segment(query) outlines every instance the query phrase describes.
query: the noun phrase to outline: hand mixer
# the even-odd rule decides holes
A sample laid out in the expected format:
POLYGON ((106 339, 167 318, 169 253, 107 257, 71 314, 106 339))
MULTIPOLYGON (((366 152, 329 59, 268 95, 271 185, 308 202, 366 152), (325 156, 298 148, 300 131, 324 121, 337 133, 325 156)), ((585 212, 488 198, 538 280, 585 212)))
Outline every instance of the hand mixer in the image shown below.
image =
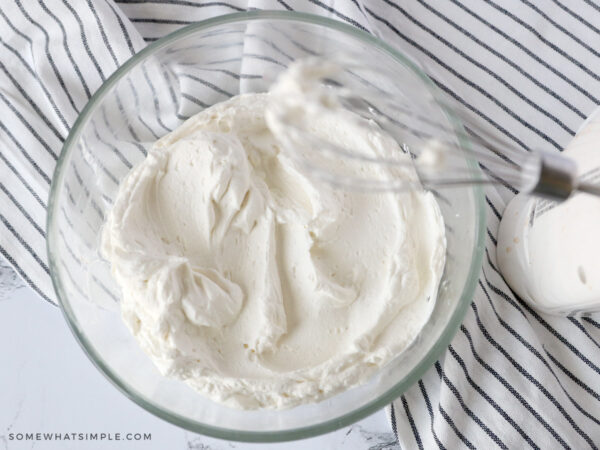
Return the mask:
MULTIPOLYGON (((425 189, 432 190, 476 184, 501 184, 516 192, 524 192, 560 201, 565 199, 575 192, 583 192, 600 196, 600 187, 577 177, 577 168, 574 162, 558 153, 520 149, 502 137, 469 119, 462 108, 454 106, 448 98, 443 98, 422 79, 402 80, 402 87, 398 89, 396 77, 384 68, 366 68, 352 61, 350 56, 327 58, 312 58, 296 62, 288 70, 297 81, 296 95, 289 96, 289 91, 271 107, 270 120, 281 132, 277 133, 284 145, 302 155, 300 162, 318 177, 336 185, 354 189, 400 191, 412 189, 425 189), (365 128, 375 127, 386 131, 400 144, 398 155, 375 156, 364 154, 351 146, 341 146, 314 134, 303 119, 307 114, 325 117, 330 114, 342 114, 357 126, 365 128), (384 166, 388 168, 411 166, 417 171, 419 181, 401 179, 356 176, 356 171, 345 170, 349 165, 384 166), (337 159, 344 164, 335 164, 337 159), (306 151, 297 152, 300 147, 306 151)), ((277 95, 277 87, 272 92, 277 95)))

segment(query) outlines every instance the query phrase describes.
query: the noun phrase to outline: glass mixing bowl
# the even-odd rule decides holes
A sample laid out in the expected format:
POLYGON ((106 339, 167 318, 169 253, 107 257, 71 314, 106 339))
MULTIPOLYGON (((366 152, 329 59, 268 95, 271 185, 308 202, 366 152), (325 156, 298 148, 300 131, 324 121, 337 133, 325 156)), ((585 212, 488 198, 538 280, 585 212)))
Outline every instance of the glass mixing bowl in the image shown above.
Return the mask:
MULTIPOLYGON (((436 88, 413 62, 376 38, 339 22, 316 16, 290 12, 256 11, 223 16, 188 26, 157 41, 130 59, 101 86, 79 116, 64 145, 53 179, 49 201, 47 227, 48 256, 54 287, 68 323, 77 339, 94 364, 127 396, 150 412, 177 425, 202 434, 232 440, 269 442, 304 438, 327 432, 352 423, 385 406, 404 392, 439 358, 458 328, 471 301, 482 261, 485 217, 483 195, 480 188, 448 190, 438 197, 447 228, 448 252, 446 267, 433 313, 421 333, 408 349, 381 369, 364 384, 317 403, 284 410, 236 411, 208 400, 181 382, 162 377, 140 348, 120 318, 118 287, 112 279, 109 266, 99 255, 99 237, 106 213, 115 197, 119 182, 135 164, 141 161, 155 140, 178 126, 188 117, 208 106, 240 93, 267 91, 269 82, 294 59, 310 55, 328 55, 350 52, 370 67, 384 67, 396 76, 398 83, 409 78, 432 93, 436 88)), ((432 119, 444 121, 454 127, 461 127, 451 114, 432 102, 429 113, 432 119)))

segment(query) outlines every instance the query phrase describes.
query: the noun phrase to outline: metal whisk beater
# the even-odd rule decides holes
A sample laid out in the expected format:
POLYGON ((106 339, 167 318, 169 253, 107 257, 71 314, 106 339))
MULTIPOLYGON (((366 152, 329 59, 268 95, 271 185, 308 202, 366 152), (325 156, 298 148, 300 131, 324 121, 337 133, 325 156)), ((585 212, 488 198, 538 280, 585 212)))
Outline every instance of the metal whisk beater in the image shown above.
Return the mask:
POLYGON ((557 200, 564 200, 577 191, 600 196, 600 186, 578 178, 576 163, 558 153, 520 149, 503 137, 470 119, 461 107, 452 104, 450 99, 443 97, 421 80, 404 80, 400 90, 390 84, 394 74, 386 73, 385 68, 366 68, 346 57, 326 59, 314 58, 296 66, 310 76, 302 79, 302 89, 296 97, 279 98, 271 107, 271 120, 282 133, 277 133, 284 145, 301 156, 299 160, 312 174, 333 184, 352 189, 387 191, 401 191, 413 189, 435 189, 466 186, 474 184, 502 184, 513 190, 557 200), (303 115, 326 118, 334 113, 366 131, 384 131, 400 144, 396 154, 377 155, 365 154, 350 145, 340 145, 313 133, 303 115), (357 170, 347 171, 348 166, 394 167, 412 166, 418 174, 418 180, 390 177, 356 176, 357 170))

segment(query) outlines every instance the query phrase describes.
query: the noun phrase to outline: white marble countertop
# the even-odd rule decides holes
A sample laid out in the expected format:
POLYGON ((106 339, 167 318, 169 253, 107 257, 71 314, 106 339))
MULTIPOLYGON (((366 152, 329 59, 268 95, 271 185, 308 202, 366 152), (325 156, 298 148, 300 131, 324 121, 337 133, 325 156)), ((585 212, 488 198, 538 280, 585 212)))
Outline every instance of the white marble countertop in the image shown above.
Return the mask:
POLYGON ((121 394, 90 362, 71 334, 59 310, 38 298, 35 293, 24 284, 4 261, 0 261, 0 449, 104 449, 109 448, 130 449, 184 449, 195 450, 246 449, 290 450, 313 449, 375 450, 398 449, 383 410, 351 426, 323 436, 295 442, 278 444, 248 444, 224 441, 198 435, 176 427, 150 414, 121 394), (19 433, 120 433, 122 437, 127 433, 151 433, 151 441, 92 441, 88 440, 52 441, 18 440, 19 433))

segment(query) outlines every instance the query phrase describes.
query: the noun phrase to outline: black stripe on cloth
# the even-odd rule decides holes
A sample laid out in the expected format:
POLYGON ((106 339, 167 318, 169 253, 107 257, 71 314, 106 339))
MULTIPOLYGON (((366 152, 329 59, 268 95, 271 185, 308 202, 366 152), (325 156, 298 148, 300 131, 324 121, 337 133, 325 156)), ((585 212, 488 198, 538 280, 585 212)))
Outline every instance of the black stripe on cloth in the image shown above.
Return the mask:
POLYGON ((33 258, 46 273, 50 275, 49 268, 39 255, 35 252, 24 238, 20 235, 6 218, 0 212, 0 220, 9 231, 21 245, 33 258))
MULTIPOLYGON (((48 150, 51 155, 56 162, 56 158, 53 154, 50 149, 45 143, 41 137, 37 133, 25 119, 15 110, 15 114, 21 119, 23 123, 29 130, 48 150)), ((4 96, 0 91, 0 98, 8 105, 13 108, 7 101, 4 96)), ((1 123, 0 127, 7 131, 1 123)), ((12 135, 10 135, 11 139, 14 141, 12 135)), ((18 147, 21 148, 20 144, 17 144, 18 147)), ((29 159, 27 153, 25 156, 29 159)), ((23 178, 18 178, 21 180, 23 178)), ((43 206, 43 201, 42 204, 43 206)))
MULTIPOLYGON (((368 19, 362 7, 359 3, 358 0, 350 0, 357 8, 358 10, 366 21, 367 20, 368 22, 368 19)), ((373 34, 370 29, 368 33, 373 34)))
POLYGON ((566 35, 568 36, 574 41, 587 50, 595 56, 600 58, 600 53, 580 39, 568 30, 555 21, 533 4, 526 0, 521 0, 522 3, 528 6, 542 17, 549 23, 566 35))
MULTIPOLYGON (((277 0, 278 3, 283 6, 286 10, 291 11, 293 10, 288 4, 283 1, 285 0, 277 0)), ((393 409, 393 406, 392 407, 393 409)))
POLYGON ((307 0, 311 3, 322 8, 356 27, 366 32, 370 32, 365 27, 351 18, 334 9, 334 8, 330 6, 325 4, 319 0, 307 0))
MULTIPOLYGON (((0 68, 17 89, 22 96, 46 125, 48 128, 59 140, 62 143, 64 139, 60 132, 56 129, 36 104, 0 61, 0 68)), ((32 134, 39 136, 30 124, 14 106, 8 100, 0 91, 0 97, 9 108, 32 134)), ((49 147, 45 148, 55 161, 57 160, 57 154, 49 147)))
MULTIPOLYGON (((540 361, 549 371, 556 380, 562 390, 576 408, 584 415, 600 425, 600 421, 583 409, 570 395, 554 371, 543 356, 513 328, 499 315, 489 294, 480 279, 479 284, 485 295, 497 319, 502 326, 540 361)), ((598 399, 598 395, 580 380, 577 380, 580 387, 581 387, 594 394, 598 399)), ((550 353, 544 348, 545 353, 550 357, 550 353)), ((566 417, 572 426, 574 424, 566 417)))
MULTIPOLYGON (((75 230, 74 226, 69 217, 64 207, 62 205, 61 207, 61 212, 66 222, 71 229, 71 230, 75 230)), ((89 224, 89 221, 85 220, 85 222, 84 222, 89 228, 92 232, 97 233, 97 231, 94 227, 89 224)), ((87 241, 83 241, 85 245, 88 250, 93 251, 90 245, 87 241)))
MULTIPOLYGON (((369 8, 365 8, 371 16, 385 25, 396 35, 428 57, 441 67, 442 67, 468 86, 481 94, 526 128, 533 132, 560 151, 562 148, 557 142, 522 118, 482 87, 470 80, 453 68, 449 66, 434 54, 399 30, 399 29, 386 19, 374 13, 369 8)), ((389 0, 381 0, 385 3, 401 12, 404 10, 389 0)))
POLYGON ((436 199, 437 200, 449 206, 453 206, 452 205, 449 199, 437 190, 433 189, 428 189, 436 199))
POLYGON ((435 430, 434 423, 434 413, 427 393, 424 384, 422 380, 419 380, 418 383, 419 387, 427 408, 430 418, 430 430, 433 436, 436 443, 440 449, 445 449, 445 447, 439 439, 435 430))
MULTIPOLYGON (((82 288, 78 283, 70 270, 65 263, 64 258, 60 258, 60 263, 62 268, 67 275, 73 286, 84 298, 88 298, 87 294, 86 294, 82 288)), ((110 296, 114 301, 118 302, 118 301, 111 292, 106 289, 97 279, 96 277, 92 275, 91 278, 94 282, 110 296)))
POLYGON ((41 82, 39 76, 24 59, 18 51, 9 45, 0 38, 0 42, 12 53, 13 53, 26 69, 30 74, 31 76, 35 78, 38 84, 43 91, 47 100, 48 100, 51 105, 53 110, 57 115, 67 133, 70 128, 65 118, 57 106, 47 88, 45 84, 41 82))
POLYGON ((17 208, 21 213, 34 228, 44 239, 46 237, 44 231, 35 221, 31 216, 6 187, 0 180, 0 189, 11 201, 17 208))
POLYGON ((220 6, 230 8, 236 11, 245 11, 245 9, 223 2, 207 2, 197 3, 192 1, 176 0, 115 0, 115 3, 120 4, 146 4, 150 3, 157 4, 164 4, 182 6, 190 6, 195 8, 202 7, 220 6))
MULTIPOLYGON (((597 373, 600 374, 600 369, 563 336, 545 320, 526 302, 513 292, 514 296, 519 305, 527 311, 532 316, 547 330, 590 368, 597 373)), ((495 286, 485 277, 487 286, 494 292, 499 295, 509 302, 512 306, 517 307, 516 302, 500 289, 495 286)), ((501 276, 500 272, 495 269, 496 272, 501 276)))
POLYGON ((444 225, 447 235, 454 235, 455 233, 454 228, 447 224, 444 224, 444 225))
MULTIPOLYGON (((115 98, 119 112, 125 117, 125 112, 124 108, 123 103, 119 94, 118 89, 114 91, 115 93, 115 98)), ((130 121, 128 119, 126 125, 130 134, 136 143, 138 143, 142 140, 140 138, 133 128, 130 121)), ((140 151, 146 155, 146 150, 142 147, 140 151)), ((138 113, 138 120, 142 121, 141 120, 138 113)))
POLYGON ((493 200, 492 200, 488 194, 489 193, 485 193, 486 202, 492 209, 499 223, 502 214, 500 214, 500 209, 504 210, 505 204, 506 203, 502 203, 500 207, 494 204, 493 200))
MULTIPOLYGON (((529 324, 531 324, 531 320, 526 314, 524 310, 512 299, 507 294, 500 290, 501 294, 494 292, 504 301, 509 303, 526 319, 529 324)), ((487 247, 485 248, 486 258, 488 263, 493 270, 498 274, 500 273, 491 260, 491 258, 487 247)), ((484 278, 489 288, 491 284, 486 275, 485 272, 481 272, 484 278)))
MULTIPOLYGON (((73 197, 69 187, 67 185, 66 188, 67 196, 72 205, 75 206, 76 203, 73 197)), ((81 213, 81 208, 80 211, 81 213)))
MULTIPOLYGON (((541 391, 562 414, 573 427, 587 442, 591 442, 590 438, 576 425, 571 417, 549 392, 519 364, 509 355, 507 351, 492 338, 481 321, 475 303, 471 303, 471 308, 474 313, 477 324, 479 329, 488 342, 502 354, 512 365, 517 371, 541 391)), ((479 363, 483 367, 501 383, 536 419, 564 448, 569 446, 558 433, 546 420, 542 418, 538 411, 530 405, 520 393, 501 375, 497 371, 484 361, 476 351, 474 345, 470 332, 461 324, 461 330, 466 337, 474 357, 479 363)))
POLYGON ((105 2, 109 7, 112 11, 114 15, 121 30, 121 33, 129 49, 131 56, 133 56, 136 52, 126 27, 118 11, 113 7, 112 0, 105 0, 105 2))
MULTIPOLYGON (((127 81, 131 91, 134 98, 134 104, 137 111, 141 111, 140 110, 139 96, 130 78, 131 77, 127 77, 127 81)), ((137 117, 140 122, 152 135, 157 141, 160 138, 151 126, 142 118, 140 114, 138 114, 137 117)))
POLYGON ((0 150, 0 158, 3 162, 19 180, 23 185, 26 189, 44 210, 47 208, 45 204, 38 195, 32 188, 29 184, 16 169, 8 160, 0 150))
POLYGON ((453 91, 439 81, 435 79, 430 76, 430 78, 443 92, 447 94, 462 105, 466 107, 467 109, 483 119, 492 126, 517 144, 523 149, 527 151, 530 151, 529 147, 522 141, 512 134, 507 130, 488 116, 483 113, 478 109, 474 107, 470 104, 466 102, 463 98, 459 96, 453 91))
MULTIPOLYGON (((65 185, 65 187, 67 194, 68 199, 73 206, 76 206, 76 203, 73 196, 69 186, 67 185, 65 185)), ((80 207, 79 212, 82 212, 82 208, 81 209, 80 207)))
MULTIPOLYGON (((210 45, 194 45, 192 46, 181 47, 175 48, 167 48, 165 53, 170 55, 175 54, 186 52, 190 52, 194 53, 203 50, 201 49, 206 49, 210 45)), ((219 49, 244 48, 244 42, 225 42, 220 44, 215 43, 210 46, 211 50, 219 49)), ((205 37, 209 36, 213 37, 218 36, 229 34, 240 34, 236 32, 222 32, 220 33, 207 33, 204 35, 205 37)), ((182 66, 187 65, 195 66, 198 64, 194 61, 190 62, 179 61, 178 65, 182 66)), ((189 21, 186 23, 191 24, 196 23, 192 21, 189 21)), ((211 62, 204 62, 204 64, 208 64, 211 62)), ((198 69, 198 66, 193 68, 198 69)))
POLYGON ((487 234, 490 240, 493 242, 494 246, 498 245, 497 244, 497 240, 496 239, 488 227, 486 227, 487 234))
MULTIPOLYGON (((85 199, 90 198, 90 202, 90 204, 95 211, 98 215, 101 220, 104 220, 104 216, 101 208, 97 204, 94 199, 90 197, 89 191, 82 181, 81 175, 77 172, 77 166, 71 160, 70 165, 81 188, 84 193, 85 199)), ((66 181, 65 184, 65 188, 69 202, 76 208, 76 203, 72 194, 70 186, 66 181)), ((112 205, 112 200, 102 194, 102 197, 106 200, 112 205)), ((92 231, 94 231, 94 227, 86 220, 86 224, 89 226, 92 231)), ((79 213, 83 213, 83 205, 78 208, 79 213)), ((67 217, 65 212, 65 218, 69 220, 67 217)))
POLYGON ((591 30, 598 34, 600 34, 600 29, 593 25, 580 15, 576 13, 572 10, 568 8, 563 4, 557 0, 552 0, 555 4, 559 6, 561 9, 587 27, 591 30))
POLYGON ((318 53, 314 50, 308 47, 294 39, 290 36, 283 30, 278 27, 274 27, 273 30, 277 32, 282 36, 290 43, 307 54, 314 56, 318 56, 318 53))
POLYGON ((466 379, 470 386, 477 392, 501 415, 521 436, 532 448, 539 450, 539 446, 537 446, 529 436, 497 403, 478 385, 474 381, 468 372, 468 370, 464 361, 452 346, 451 344, 448 348, 450 353, 454 358, 462 369, 466 379))
POLYGON ((438 404, 438 409, 441 415, 448 424, 463 443, 466 447, 472 450, 475 450, 475 446, 459 431, 455 424, 453 420, 447 413, 441 405, 442 404, 438 404))
POLYGON ((565 74, 551 66, 532 51, 525 47, 517 40, 474 12, 463 4, 456 0, 449 0, 454 4, 458 6, 462 10, 501 36, 506 40, 511 43, 552 73, 567 83, 590 100, 597 104, 600 103, 600 100, 594 96, 588 91, 569 78, 565 76, 565 74))
POLYGON ((496 208, 490 200, 488 196, 486 194, 485 198, 486 202, 491 209, 494 214, 497 218, 499 220, 501 220, 501 216, 497 209, 496 208))
MULTIPOLYGON (((93 198, 90 197, 90 193, 83 181, 83 179, 78 171, 77 167, 74 161, 72 159, 71 166, 76 180, 83 191, 86 199, 90 198, 90 203, 92 207, 97 213, 100 219, 104 220, 104 216, 102 211, 93 198)), ((65 187, 70 196, 70 189, 69 184, 65 183, 65 187)), ((71 195, 71 202, 75 207, 75 203, 71 195)), ((84 161, 87 162, 84 157, 84 161)), ((79 212, 82 212, 81 208, 79 212)), ((94 169, 90 167, 92 170, 94 169)), ((90 226, 92 229, 94 228, 90 226)))
POLYGON ((398 438, 398 434, 397 427, 395 409, 393 401, 390 405, 390 418, 392 429, 393 432, 396 438, 397 440, 398 438))
MULTIPOLYGON (((23 7, 20 0, 14 0, 20 10, 26 19, 43 33, 45 40, 45 55, 48 60, 57 79, 61 87, 73 109, 78 114, 80 112, 76 105, 70 92, 67 88, 65 83, 53 59, 49 49, 50 38, 45 29, 37 22, 32 19, 23 7)), ((33 54, 33 43, 31 38, 21 33, 18 33, 21 35, 30 43, 30 50, 33 54)), ((7 18, 0 8, 0 12, 5 19, 7 18)))
MULTIPOLYGON (((76 255, 72 249, 68 244, 68 241, 62 230, 58 232, 63 240, 63 242, 65 247, 67 251, 76 263, 82 266, 81 260, 76 255)), ((95 276, 92 273, 91 277, 94 282, 106 293, 114 300, 112 301, 118 302, 119 298, 95 276)), ((75 281, 74 283, 76 286, 77 284, 75 281)), ((78 290, 81 290, 80 286, 78 290)))
MULTIPOLYGON (((576 409, 582 414, 594 422, 598 425, 600 425, 600 420, 591 414, 578 403, 575 400, 564 387, 562 383, 557 379, 558 383, 566 396, 576 409)), ((556 361, 554 357, 548 353, 548 351, 544 349, 546 354, 551 361, 564 372, 566 373, 568 370, 557 361, 556 361)))
POLYGON ((114 203, 114 199, 110 198, 110 197, 103 193, 102 192, 101 196, 104 201, 108 203, 106 204, 112 205, 114 203))
POLYGON ((168 91, 175 110, 175 114, 178 119, 183 120, 183 117, 180 113, 180 103, 179 99, 176 95, 173 86, 177 84, 178 81, 175 75, 172 71, 172 68, 166 65, 161 65, 162 71, 163 76, 167 82, 168 91))
POLYGON ((472 41, 489 52, 514 69, 519 73, 545 92, 550 95, 583 119, 585 119, 586 115, 573 105, 567 101, 560 95, 538 80, 538 79, 527 72, 520 66, 503 54, 497 51, 475 36, 467 30, 422 0, 418 0, 423 6, 434 14, 470 39, 472 41))
POLYGON ((407 401, 405 395, 401 395, 401 400, 404 410, 408 420, 416 442, 419 450, 424 450, 421 438, 417 428, 413 417, 411 412, 407 401))
MULTIPOLYGON (((21 122, 26 129, 39 141, 54 161, 58 161, 58 157, 54 151, 38 133, 16 108, 12 105, 0 90, 0 98, 4 103, 11 111, 21 122)), ((59 141, 62 145, 63 139, 59 135, 59 141)), ((35 111, 39 114, 42 114, 41 111, 35 111)), ((2 65, 0 62, 0 66, 2 65)))
MULTIPOLYGON (((213 31, 205 31, 203 34, 204 37, 211 37, 213 38, 217 36, 222 37, 228 35, 236 36, 239 38, 245 34, 239 30, 235 29, 218 29, 213 31)), ((200 44, 196 44, 192 45, 188 45, 180 47, 172 48, 168 48, 166 51, 167 54, 171 54, 189 50, 195 50, 209 46, 208 44, 204 45, 200 44)), ((238 46, 243 48, 244 44, 237 41, 233 43, 227 44, 231 46, 238 46)), ((213 44, 218 46, 219 44, 213 40, 213 44)), ((192 21, 188 21, 188 23, 196 23, 192 21)))
POLYGON ((196 22, 194 21, 184 20, 176 19, 178 20, 173 19, 151 18, 128 18, 133 23, 149 23, 154 24, 177 25, 188 25, 196 22))
MULTIPOLYGON (((110 149, 115 156, 129 169, 133 167, 132 163, 126 158, 118 148, 113 145, 108 143, 103 139, 101 138, 96 126, 92 122, 92 127, 95 138, 102 144, 110 149)), ((108 128, 110 129, 107 122, 105 122, 108 128)), ((105 119, 105 114, 104 117, 105 119)))
POLYGON ((581 331, 594 345, 600 349, 600 345, 587 331, 580 322, 576 321, 578 320, 572 317, 569 317, 568 320, 581 330, 581 331))
MULTIPOLYGON (((581 388, 591 395, 597 400, 600 401, 600 396, 598 392, 594 391, 591 387, 584 383, 577 377, 559 361, 551 354, 544 348, 546 354, 552 362, 576 384, 581 388)), ((592 419, 596 421, 598 419, 592 419)))
POLYGON ((597 10, 600 11, 600 5, 599 5, 595 3, 594 4, 594 0, 584 0, 582 1, 597 10))
MULTIPOLYGON (((495 292, 501 299, 510 304, 517 309, 528 323, 531 327, 531 321, 525 313, 507 294, 500 290, 501 294, 495 292)), ((482 268, 481 273, 488 287, 488 288, 492 289, 491 284, 487 276, 486 271, 482 268)), ((491 261, 489 253, 487 247, 485 249, 488 263, 493 270, 497 272, 497 270, 491 261)), ((487 291, 488 290, 484 289, 484 294, 488 295, 487 291)), ((495 307, 493 304, 492 307, 495 312, 495 307)), ((479 279, 479 283, 481 284, 481 279, 479 279)))
MULTIPOLYGON (((73 174, 74 174, 76 180, 82 189, 84 193, 86 198, 90 198, 90 193, 87 187, 83 182, 83 179, 77 168, 77 166, 73 158, 70 165, 73 170, 73 174)), ((72 203, 75 204, 75 202, 72 203)))
POLYGON ((504 179, 494 173, 494 171, 479 161, 478 164, 482 170, 488 177, 507 189, 515 195, 519 193, 519 190, 514 187, 504 179))
POLYGON ((508 450, 508 448, 494 432, 487 426, 481 420, 466 404, 455 385, 452 382, 446 375, 443 370, 439 361, 436 361, 435 367, 440 377, 444 383, 454 395, 462 409, 501 449, 508 450))
POLYGON ((87 299, 88 297, 79 285, 75 280, 75 279, 71 272, 65 263, 63 258, 60 258, 60 264, 63 270, 67 275, 71 283, 79 293, 82 297, 87 299))
POLYGON ((96 172, 88 160, 88 159, 92 160, 99 166, 102 171, 115 185, 119 186, 119 181, 115 175, 110 171, 108 169, 94 154, 89 151, 89 147, 84 137, 80 137, 83 143, 80 148, 84 156, 82 159, 92 170, 92 172, 96 172))
POLYGON ((89 87, 83 75, 79 66, 76 62, 71 52, 67 39, 67 33, 65 28, 61 20, 53 13, 49 9, 42 0, 38 0, 38 2, 42 8, 57 24, 61 30, 62 34, 62 41, 63 47, 72 66, 76 74, 80 81, 88 100, 91 96, 91 92, 89 87))
POLYGON ((109 41, 103 24, 99 17, 95 8, 92 0, 87 0, 87 4, 94 17, 97 26, 102 38, 102 40, 110 55, 115 65, 115 69, 119 67, 119 62, 109 41))
MULTIPOLYGON (((128 168, 132 169, 132 164, 119 149, 112 144, 110 145, 113 151, 118 157, 128 168)), ((101 110, 102 120, 107 129, 111 130, 113 137, 118 138, 114 130, 109 123, 108 119, 106 115, 106 111, 103 107, 101 110)), ((135 140, 136 135, 130 124, 128 122, 128 132, 129 130, 131 135, 135 140)), ((145 149, 138 144, 134 146, 143 154, 145 155, 145 149)), ((116 98, 117 100, 117 104, 119 103, 117 94, 116 98)), ((105 145, 109 145, 109 144, 106 143, 101 140, 105 145)), ((94 127, 95 134, 97 131, 94 127)))
POLYGON ((103 289, 106 294, 109 295, 114 302, 118 303, 119 301, 119 297, 113 293, 99 280, 93 275, 91 276, 92 280, 102 289, 103 289))
MULTIPOLYGON (((493 339, 481 321, 477 308, 473 301, 471 308, 474 313, 478 327, 487 341, 503 355, 521 375, 539 389, 544 395, 559 411, 577 432, 589 443, 593 443, 587 434, 580 429, 571 417, 549 392, 534 377, 512 358, 504 348, 493 339)), ((469 345, 474 356, 481 366, 496 378, 536 419, 563 447, 570 447, 558 433, 525 399, 507 380, 481 358, 474 348, 474 344, 470 332, 461 324, 461 330, 467 338, 469 345)))
POLYGON ((19 265, 4 248, 0 244, 0 252, 3 256, 11 265, 17 272, 26 283, 42 298, 51 305, 56 307, 57 305, 32 281, 22 269, 19 265))
POLYGON ((219 93, 229 98, 234 96, 235 94, 228 92, 212 83, 197 76, 185 73, 178 73, 179 77, 187 78, 196 81, 218 93, 219 93))
POLYGON ((283 56, 289 61, 293 61, 295 58, 290 55, 286 52, 284 51, 272 41, 261 36, 254 34, 248 33, 244 35, 247 37, 253 38, 265 44, 274 50, 278 53, 283 56))
POLYGON ((2 121, 0 121, 0 129, 2 129, 8 137, 12 140, 15 145, 21 152, 30 164, 35 170, 43 179, 50 186, 51 181, 49 176, 41 169, 33 158, 29 154, 24 148, 21 144, 14 136, 6 127, 2 121))
MULTIPOLYGON (((208 62, 204 63, 207 65, 214 65, 230 63, 235 62, 241 62, 243 58, 239 57, 234 58, 222 59, 216 60, 212 60, 208 62)), ((193 61, 192 63, 187 63, 183 62, 178 64, 181 66, 192 66, 194 65, 193 61)), ((246 56, 247 57, 249 55, 245 54, 241 54, 242 57, 246 56)))
MULTIPOLYGON (((69 242, 62 229, 59 229, 59 234, 62 239, 65 248, 72 258, 79 266, 83 266, 80 258, 76 256, 76 255, 68 243, 69 242)), ((76 231, 73 228, 72 231, 76 231)))
POLYGON ((518 17, 511 13, 506 9, 489 0, 482 0, 503 14, 512 19, 512 20, 526 29, 536 36, 540 41, 565 58, 594 79, 600 81, 600 76, 581 63, 554 44, 546 39, 536 30, 530 25, 526 23, 518 17))
POLYGON ((78 24, 80 31, 80 37, 86 53, 101 78, 102 82, 106 81, 106 77, 101 67, 96 58, 92 52, 89 46, 83 23, 80 16, 67 0, 62 0, 64 5, 67 7, 76 20, 78 24))
POLYGON ((597 322, 590 317, 582 317, 582 321, 583 320, 591 324, 597 328, 600 329, 600 323, 597 322))
POLYGON ((351 0, 353 4, 354 3, 361 15, 365 20, 367 24, 368 30, 369 28, 369 33, 381 39, 382 40, 384 40, 381 35, 377 29, 373 24, 367 13, 366 13, 364 5, 362 1, 359 4, 359 0, 351 0))
POLYGON ((61 211, 65 220, 70 228, 74 230, 74 226, 65 210, 63 206, 61 206, 61 211))
POLYGON ((190 95, 186 93, 182 93, 181 96, 181 97, 186 99, 204 108, 208 108, 210 105, 209 105, 190 95))
MULTIPOLYGON (((473 58, 464 52, 430 28, 406 12, 406 10, 390 0, 382 0, 386 3, 399 11, 410 21, 429 34, 450 49, 473 65, 489 75, 509 90, 521 100, 541 113, 550 119, 564 130, 572 136, 576 133, 555 116, 527 97, 499 75, 491 70, 486 66, 473 58)), ((421 0, 416 0, 421 4, 431 11, 442 16, 439 12, 421 0)), ((543 137, 550 139, 545 133, 531 125, 531 130, 543 137)))
POLYGON ((287 68, 287 66, 279 61, 273 58, 266 56, 258 54, 250 53, 243 53, 242 56, 244 58, 252 58, 272 63, 277 65, 281 67, 287 68))
MULTIPOLYGON (((500 289, 493 285, 487 277, 485 271, 482 271, 482 274, 485 280, 488 287, 497 295, 512 306, 530 323, 531 323, 530 317, 526 315, 524 309, 514 300, 510 296, 500 289)), ((488 263, 493 270, 498 276, 502 278, 502 276, 500 272, 492 262, 487 248, 485 248, 486 255, 488 263)), ((510 292, 517 298, 519 297, 511 290, 510 292)))
POLYGON ((438 405, 438 409, 440 413, 444 419, 450 426, 454 432, 466 447, 472 450, 475 450, 475 446, 466 438, 464 434, 461 433, 452 419, 444 409, 442 405, 438 405))
POLYGON ((157 122, 164 130, 168 132, 173 131, 163 123, 162 118, 162 114, 160 105, 156 89, 151 81, 146 68, 143 64, 141 66, 144 78, 150 89, 152 93, 153 99, 153 104, 155 109, 157 122))
POLYGON ((233 78, 238 80, 243 79, 262 79, 262 75, 250 74, 236 74, 236 73, 226 69, 211 68, 201 67, 197 67, 196 70, 216 72, 222 73, 227 75, 233 78))

